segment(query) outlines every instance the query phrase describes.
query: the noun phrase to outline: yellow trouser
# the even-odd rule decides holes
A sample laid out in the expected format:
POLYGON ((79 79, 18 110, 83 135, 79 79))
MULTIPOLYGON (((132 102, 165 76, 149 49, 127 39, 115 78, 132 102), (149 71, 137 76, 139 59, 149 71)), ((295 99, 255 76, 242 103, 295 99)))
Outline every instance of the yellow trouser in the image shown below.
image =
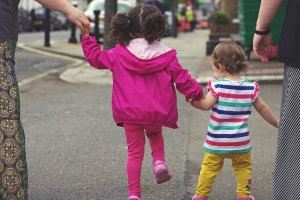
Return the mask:
POLYGON ((238 196, 242 197, 246 197, 250 196, 251 192, 250 188, 251 182, 252 173, 251 166, 251 157, 250 153, 230 154, 221 155, 221 154, 204 153, 204 156, 197 187, 196 192, 196 196, 207 197, 210 192, 216 176, 220 173, 223 166, 224 160, 226 158, 232 159, 232 166, 234 170, 237 180, 237 189, 236 191, 238 196))

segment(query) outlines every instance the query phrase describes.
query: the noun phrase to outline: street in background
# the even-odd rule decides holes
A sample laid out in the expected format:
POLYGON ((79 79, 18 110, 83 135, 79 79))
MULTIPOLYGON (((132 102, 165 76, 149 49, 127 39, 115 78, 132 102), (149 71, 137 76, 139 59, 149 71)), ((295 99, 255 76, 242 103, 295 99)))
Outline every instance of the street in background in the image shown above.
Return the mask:
MULTIPOLYGON (((95 27, 95 16, 94 11, 100 11, 100 14, 98 19, 99 23, 99 29, 100 37, 103 37, 104 31, 104 24, 105 8, 104 6, 105 0, 93 0, 88 6, 85 12, 86 17, 87 16, 91 23, 91 32, 94 33, 95 27)), ((127 12, 135 6, 133 2, 124 0, 122 1, 118 1, 117 9, 118 8, 117 12, 127 12)))

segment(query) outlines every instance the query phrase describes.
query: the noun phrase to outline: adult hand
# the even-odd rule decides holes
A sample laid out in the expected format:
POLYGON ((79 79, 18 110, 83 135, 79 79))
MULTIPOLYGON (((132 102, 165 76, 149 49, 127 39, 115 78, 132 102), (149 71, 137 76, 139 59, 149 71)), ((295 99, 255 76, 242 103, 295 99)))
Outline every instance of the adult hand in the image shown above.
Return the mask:
POLYGON ((77 8, 73 6, 70 6, 65 14, 67 18, 79 28, 81 32, 84 32, 84 30, 90 29, 90 23, 89 21, 82 11, 77 8))
POLYGON ((269 51, 272 46, 272 38, 271 34, 263 35, 254 34, 253 43, 253 50, 257 58, 261 60, 263 62, 268 62, 267 51, 269 51))
POLYGON ((280 128, 280 119, 277 120, 276 128, 280 128))

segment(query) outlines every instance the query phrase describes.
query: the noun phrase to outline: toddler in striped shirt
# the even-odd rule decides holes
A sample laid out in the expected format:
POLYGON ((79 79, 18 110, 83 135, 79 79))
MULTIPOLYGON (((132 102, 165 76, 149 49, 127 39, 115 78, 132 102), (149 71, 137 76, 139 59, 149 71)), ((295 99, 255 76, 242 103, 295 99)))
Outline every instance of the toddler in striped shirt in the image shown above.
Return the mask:
POLYGON ((279 128, 279 120, 272 112, 269 106, 259 96, 259 87, 258 82, 249 81, 241 78, 240 73, 246 68, 245 59, 245 54, 242 48, 234 42, 221 42, 214 50, 212 56, 212 65, 213 75, 216 80, 208 82, 208 93, 205 98, 197 101, 190 101, 193 107, 203 110, 212 110, 206 139, 204 143, 204 155, 196 193, 192 200, 207 200, 216 176, 221 171, 223 164, 225 158, 231 159, 237 180, 237 200, 255 200, 251 195, 251 188, 250 190, 252 172, 251 169, 251 157, 250 152, 251 148, 248 124, 248 119, 251 113, 251 109, 252 105, 266 121, 275 127, 279 128))

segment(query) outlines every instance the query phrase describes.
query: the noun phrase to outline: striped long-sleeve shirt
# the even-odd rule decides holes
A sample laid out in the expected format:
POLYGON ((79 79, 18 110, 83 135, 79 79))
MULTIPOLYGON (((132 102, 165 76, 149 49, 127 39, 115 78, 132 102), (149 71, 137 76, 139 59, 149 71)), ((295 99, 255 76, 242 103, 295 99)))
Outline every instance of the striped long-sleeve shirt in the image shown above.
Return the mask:
POLYGON ((204 151, 206 152, 219 154, 242 153, 250 152, 251 146, 248 125, 248 119, 251 113, 252 104, 259 94, 259 86, 257 82, 252 82, 247 80, 235 81, 222 78, 224 79, 208 82, 208 90, 218 99, 212 110, 210 121, 209 123, 207 136, 204 145, 204 151))

